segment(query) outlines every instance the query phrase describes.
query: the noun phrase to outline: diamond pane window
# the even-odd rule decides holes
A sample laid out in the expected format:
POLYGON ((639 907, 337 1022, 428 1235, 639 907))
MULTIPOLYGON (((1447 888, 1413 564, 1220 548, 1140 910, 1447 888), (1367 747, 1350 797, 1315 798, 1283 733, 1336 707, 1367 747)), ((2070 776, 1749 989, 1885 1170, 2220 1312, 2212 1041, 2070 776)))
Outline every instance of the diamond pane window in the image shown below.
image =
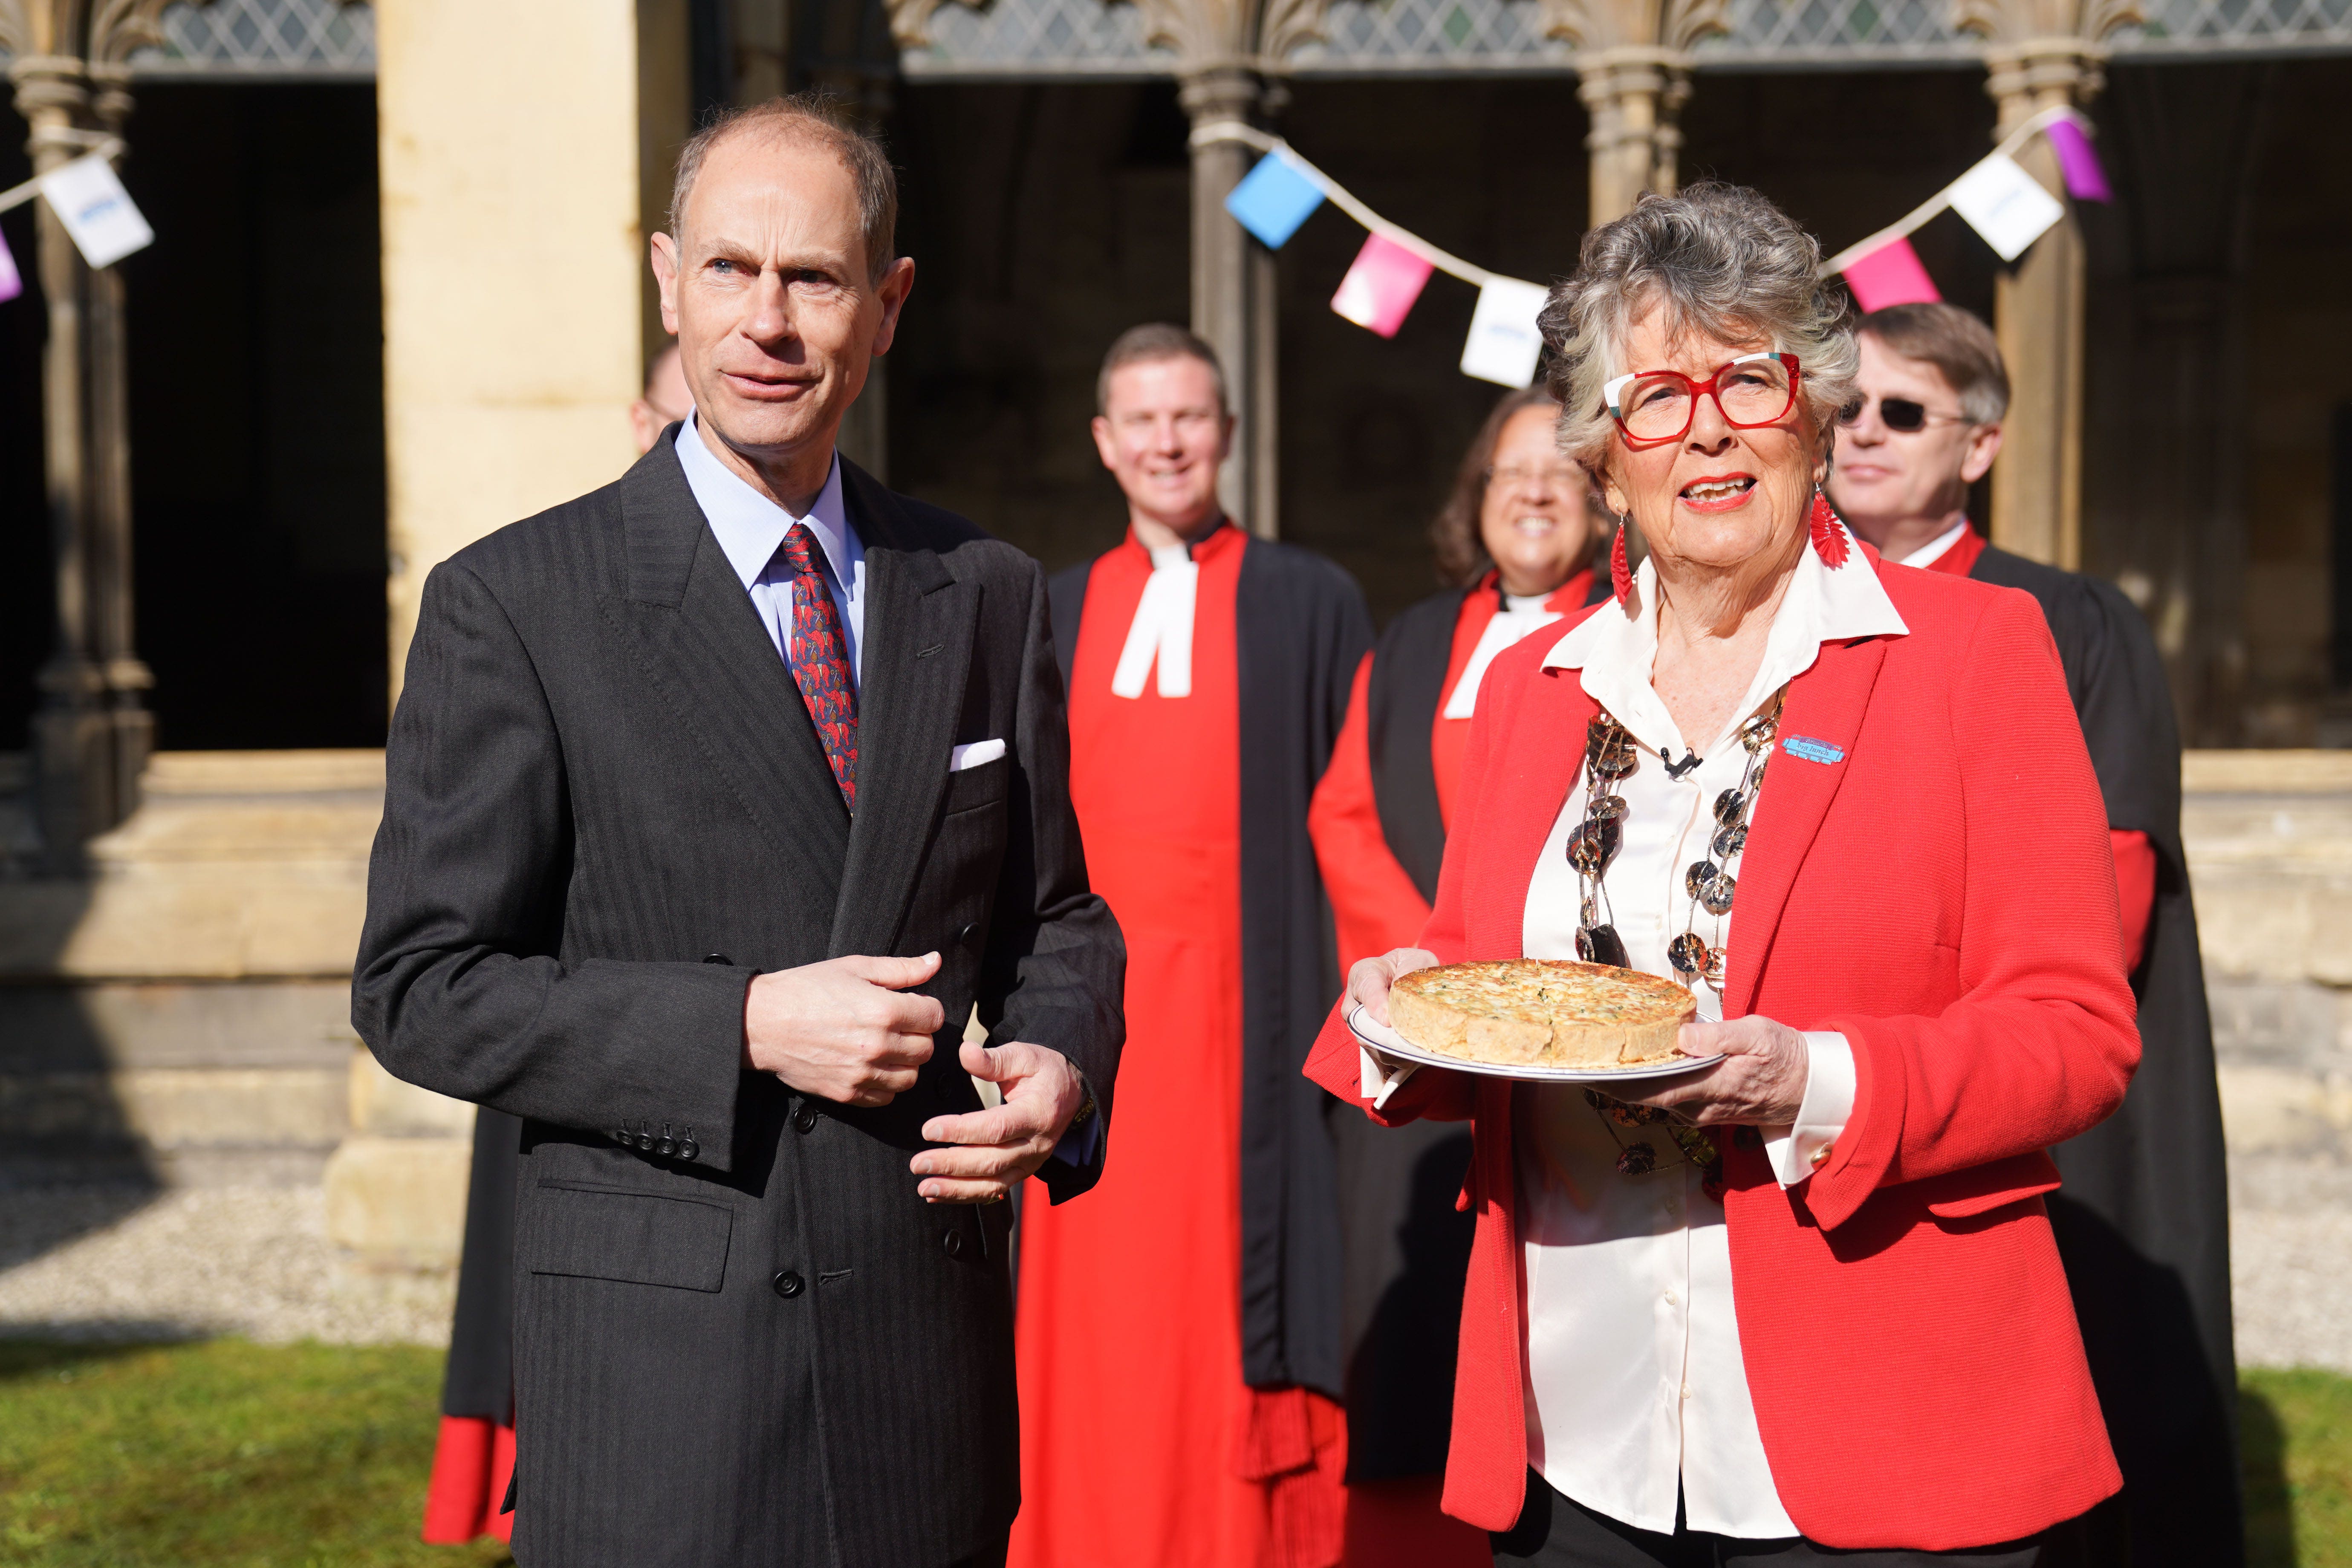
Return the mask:
POLYGON ((1532 0, 1332 0, 1324 20, 1323 37, 1295 48, 1286 63, 1300 73, 1334 74, 1412 71, 1570 70, 1571 51, 1563 42, 1544 38, 1538 5, 1532 0))
POLYGON ((1146 47, 1141 13, 1131 4, 1105 4, 1103 0, 991 0, 982 8, 949 0, 932 13, 927 25, 929 43, 902 51, 901 66, 909 78, 1035 76, 1129 77, 1169 74, 1175 67, 1173 51, 1146 47))
POLYGON ((1693 53, 1701 67, 1735 68, 1745 65, 1850 64, 1957 61, 1975 58, 1981 50, 1977 39, 1952 32, 1950 0, 1731 0, 1727 9, 1728 34, 1704 39, 1693 53))
POLYGON ((335 0, 211 0, 206 4, 175 4, 163 13, 164 47, 140 50, 130 62, 136 73, 147 77, 200 77, 232 74, 289 75, 363 78, 374 75, 373 16, 368 5, 335 0))
POLYGON ((2117 56, 2143 58, 2210 53, 2219 50, 2352 49, 2352 0, 2145 0, 2147 24, 2118 33, 2112 43, 2117 56))

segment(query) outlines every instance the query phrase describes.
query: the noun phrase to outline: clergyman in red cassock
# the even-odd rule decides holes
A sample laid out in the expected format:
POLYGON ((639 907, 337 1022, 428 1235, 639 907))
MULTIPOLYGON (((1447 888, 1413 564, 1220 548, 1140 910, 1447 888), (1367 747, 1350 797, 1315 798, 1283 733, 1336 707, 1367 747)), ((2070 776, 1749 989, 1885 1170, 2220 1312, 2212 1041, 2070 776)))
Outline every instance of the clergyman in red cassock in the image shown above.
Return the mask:
POLYGON ((1024 1505, 1012 1538, 1013 1568, 1329 1568, 1340 1556, 1342 1475, 1340 1250, 1328 1118, 1299 1070, 1339 983, 1331 923, 1307 831, 1307 808, 1344 719, 1351 679, 1371 638, 1368 613, 1353 580, 1321 557, 1244 534, 1219 510, 1216 476, 1233 434, 1220 372, 1209 346, 1181 328, 1135 328, 1112 346, 1098 384, 1097 448, 1129 500, 1129 536, 1108 553, 1054 579, 1050 612, 1071 699, 1072 788, 1093 885, 1117 914, 1129 947, 1118 1147, 1085 1203, 1050 1208, 1034 1187, 1022 1221, 1017 1329, 1024 1505))

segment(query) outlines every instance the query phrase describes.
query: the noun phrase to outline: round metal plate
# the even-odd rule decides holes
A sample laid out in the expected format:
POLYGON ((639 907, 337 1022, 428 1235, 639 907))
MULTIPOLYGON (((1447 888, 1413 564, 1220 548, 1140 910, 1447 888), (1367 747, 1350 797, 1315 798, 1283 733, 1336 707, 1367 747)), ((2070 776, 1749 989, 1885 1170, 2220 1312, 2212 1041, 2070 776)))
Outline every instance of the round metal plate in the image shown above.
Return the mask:
POLYGON ((1358 1040, 1385 1055, 1425 1066, 1531 1082, 1574 1084, 1606 1084, 1672 1078, 1724 1060, 1722 1056, 1684 1058, 1670 1062, 1617 1068, 1575 1068, 1482 1062, 1454 1058, 1412 1046, 1392 1028, 1371 1019, 1360 1005, 1349 1010, 1348 1025, 1358 1040))

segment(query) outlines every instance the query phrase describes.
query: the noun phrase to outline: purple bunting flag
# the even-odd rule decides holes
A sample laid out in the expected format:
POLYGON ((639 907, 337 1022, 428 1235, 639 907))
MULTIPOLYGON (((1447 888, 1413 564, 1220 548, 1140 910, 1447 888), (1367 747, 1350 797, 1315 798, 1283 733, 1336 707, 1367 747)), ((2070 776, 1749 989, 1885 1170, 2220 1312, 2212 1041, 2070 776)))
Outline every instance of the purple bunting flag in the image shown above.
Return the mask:
POLYGON ((23 292, 23 282, 17 268, 5 242, 5 236, 0 236, 0 303, 15 299, 23 292))
POLYGON ((2047 127, 2046 133, 2058 160, 2063 183, 2069 194, 2078 200, 2112 203, 2114 197, 2095 149, 2081 127, 2073 121, 2061 119, 2047 127))

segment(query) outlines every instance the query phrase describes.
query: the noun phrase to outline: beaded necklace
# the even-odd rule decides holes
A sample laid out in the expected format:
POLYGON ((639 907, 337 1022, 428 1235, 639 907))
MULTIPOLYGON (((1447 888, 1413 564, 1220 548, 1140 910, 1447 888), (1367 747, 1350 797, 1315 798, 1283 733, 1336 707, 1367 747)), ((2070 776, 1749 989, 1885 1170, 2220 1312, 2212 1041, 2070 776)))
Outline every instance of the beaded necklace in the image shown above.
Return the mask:
MULTIPOLYGON (((1682 885, 1690 905, 1684 931, 1670 941, 1667 956, 1678 980, 1690 989, 1702 978, 1719 988, 1724 973, 1723 928, 1736 898, 1735 868, 1744 851, 1750 815, 1771 755, 1787 690, 1784 684, 1767 710, 1744 720, 1737 731, 1747 757, 1739 786, 1720 792, 1711 808, 1715 825, 1707 856, 1687 867, 1682 885), (1702 910, 1712 922, 1713 943, 1698 934, 1702 910)), ((1638 747, 1622 723, 1602 708, 1589 723, 1585 767, 1587 791, 1583 819, 1567 839, 1566 855, 1580 881, 1580 916, 1576 944, 1580 958, 1588 963, 1631 968, 1626 948, 1615 927, 1606 886, 1606 875, 1622 842, 1626 804, 1615 787, 1640 766, 1638 747)), ((1710 1136, 1657 1109, 1628 1104, 1589 1088, 1584 1093, 1621 1149, 1616 1169, 1625 1175, 1643 1175, 1659 1168, 1654 1147, 1645 1140, 1626 1144, 1618 1129, 1664 1125, 1683 1152, 1684 1161, 1708 1168, 1705 1188, 1710 1196, 1721 1196, 1720 1153, 1710 1136)))

